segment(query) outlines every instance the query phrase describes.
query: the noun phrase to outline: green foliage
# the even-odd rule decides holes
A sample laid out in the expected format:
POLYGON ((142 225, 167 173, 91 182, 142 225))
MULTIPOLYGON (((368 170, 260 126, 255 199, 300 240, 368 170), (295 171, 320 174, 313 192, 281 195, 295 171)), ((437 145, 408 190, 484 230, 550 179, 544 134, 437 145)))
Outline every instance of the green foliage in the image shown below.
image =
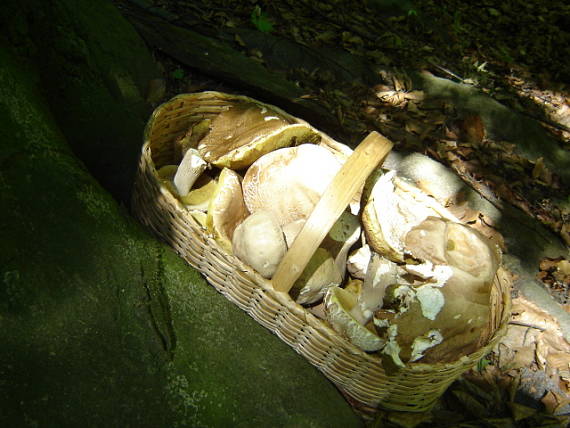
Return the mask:
POLYGON ((171 74, 172 78, 178 80, 180 80, 184 78, 185 73, 183 69, 182 68, 178 68, 174 70, 173 70, 171 74))
POLYGON ((491 364, 491 362, 488 358, 484 357, 478 361, 477 366, 477 370, 480 372, 484 370, 487 366, 491 364))
POLYGON ((264 33, 269 33, 273 31, 273 24, 266 14, 261 10, 260 6, 256 5, 253 10, 251 14, 251 21, 254 26, 260 31, 264 33))

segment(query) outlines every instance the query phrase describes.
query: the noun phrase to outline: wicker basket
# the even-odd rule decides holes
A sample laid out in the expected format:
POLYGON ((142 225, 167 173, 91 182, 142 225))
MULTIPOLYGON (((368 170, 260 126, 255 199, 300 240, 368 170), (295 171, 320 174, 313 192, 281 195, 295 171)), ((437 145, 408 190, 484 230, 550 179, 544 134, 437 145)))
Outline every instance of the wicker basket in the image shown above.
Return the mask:
MULTIPOLYGON (((217 290, 288 344, 322 372, 346 394, 355 400, 363 407, 415 412, 427 411, 432 407, 450 384, 491 350, 505 333, 510 313, 510 283, 505 271, 500 269, 495 279, 491 297, 492 331, 487 345, 453 362, 433 364, 410 363, 403 369, 385 369, 380 357, 362 351, 340 336, 326 323, 292 300, 286 292, 276 290, 276 276, 272 281, 265 279, 235 257, 225 253, 219 245, 189 213, 170 192, 160 185, 155 166, 165 164, 172 154, 173 140, 185 133, 191 124, 216 115, 230 102, 252 100, 246 97, 212 92, 179 95, 156 109, 146 127, 141 157, 133 191, 132 207, 134 214, 160 238, 172 247, 191 265, 200 271, 217 290)), ((322 144, 341 156, 346 154, 341 145, 322 132, 322 144)), ((258 104, 277 111, 293 123, 307 123, 277 108, 254 101, 258 104)), ((362 155, 361 144, 355 152, 362 155)), ((342 173, 342 168, 328 192, 342 173)), ((302 239, 300 234, 296 243, 302 239)))

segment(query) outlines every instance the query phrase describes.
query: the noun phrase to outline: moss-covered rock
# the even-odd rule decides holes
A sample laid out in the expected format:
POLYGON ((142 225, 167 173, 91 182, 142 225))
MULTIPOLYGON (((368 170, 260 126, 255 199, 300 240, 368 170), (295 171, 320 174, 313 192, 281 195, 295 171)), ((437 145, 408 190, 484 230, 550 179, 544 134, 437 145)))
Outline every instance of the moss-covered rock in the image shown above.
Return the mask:
MULTIPOLYGON (((32 63, 15 58, 13 51, 30 58, 37 54, 27 43, 10 45, 10 49, 0 45, 0 244, 0 426, 118 426, 122 427, 203 426, 357 426, 361 423, 332 384, 292 350, 217 293, 171 251, 140 230, 75 157, 63 133, 32 63)), ((126 101, 101 96, 109 102, 108 110, 121 111, 126 101)), ((89 136, 94 141, 105 138, 105 130, 89 136)), ((55 6, 69 3, 56 0, 55 6)))
POLYGON ((37 70, 38 85, 62 132, 66 136, 73 151, 85 164, 94 177, 116 198, 126 202, 128 198, 144 124, 150 112, 150 107, 145 101, 149 80, 159 77, 152 56, 139 36, 109 0, 58 0, 53 2, 8 0, 2 4, 5 20, 0 16, 3 32, 0 37, 8 40, 11 45, 16 47, 18 55, 27 57, 37 70))

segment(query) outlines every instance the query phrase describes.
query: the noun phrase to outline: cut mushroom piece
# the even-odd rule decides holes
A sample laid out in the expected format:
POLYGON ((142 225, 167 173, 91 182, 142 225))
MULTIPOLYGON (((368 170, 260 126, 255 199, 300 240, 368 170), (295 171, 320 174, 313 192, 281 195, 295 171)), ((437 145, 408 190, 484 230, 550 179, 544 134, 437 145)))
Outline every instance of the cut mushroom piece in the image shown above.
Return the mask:
POLYGON ((225 167, 220 174, 216 188, 208 206, 206 223, 208 231, 213 235, 216 240, 228 254, 232 254, 232 239, 235 228, 249 215, 243 199, 240 176, 235 172, 225 167))
POLYGON ((330 151, 322 147, 311 144, 303 144, 299 146, 279 149, 265 155, 252 164, 245 174, 243 182, 243 189, 245 202, 250 212, 255 212, 259 210, 270 210, 282 226, 300 219, 306 219, 313 210, 316 204, 333 178, 343 165, 330 151))
POLYGON ((202 174, 196 181, 193 187, 186 196, 179 197, 180 201, 190 210, 195 210, 206 211, 217 187, 217 180, 206 174, 202 174))
POLYGON ((351 252, 347 260, 347 268, 352 277, 363 280, 365 278, 366 274, 372 254, 369 245, 366 244, 351 252))
POLYGON ((263 211, 259 211, 250 215, 239 225, 235 229, 232 242, 234 255, 261 274, 265 278, 271 278, 285 254, 287 250, 284 236, 280 226, 269 212, 263 211))
POLYGON ((197 179, 207 167, 207 163, 202 158, 196 149, 188 149, 186 152, 173 178, 173 183, 178 195, 182 197, 187 195, 197 179))
POLYGON ((321 138, 311 127, 305 124, 292 124, 280 115, 264 106, 260 106, 254 103, 243 102, 232 105, 213 119, 210 125, 210 132, 198 143, 198 149, 205 160, 219 167, 226 167, 234 169, 240 169, 250 165, 261 156, 277 149, 302 142, 317 142, 321 138))
POLYGON ((396 262, 404 262, 406 258, 404 243, 404 239, 408 231, 430 216, 444 218, 457 221, 455 217, 435 200, 404 180, 398 178, 393 171, 377 177, 365 203, 362 219, 368 244, 377 252, 396 262))
POLYGON ((384 296, 389 286, 396 284, 401 281, 398 272, 398 266, 389 260, 373 252, 369 262, 362 286, 362 291, 358 300, 358 305, 366 322, 371 320, 375 312, 383 307, 384 296))
POLYGON ((351 315, 351 311, 357 304, 357 296, 349 290, 343 289, 339 287, 333 287, 327 293, 325 297, 325 306, 327 319, 334 330, 342 336, 346 338, 353 344, 363 350, 368 351, 376 351, 384 347, 385 341, 381 338, 373 331, 360 323, 351 315))
POLYGON ((295 297, 296 302, 300 304, 311 304, 322 300, 327 290, 334 286, 338 286, 342 281, 341 273, 337 269, 332 256, 326 249, 321 248, 317 248, 304 270, 293 286, 292 292, 295 297))

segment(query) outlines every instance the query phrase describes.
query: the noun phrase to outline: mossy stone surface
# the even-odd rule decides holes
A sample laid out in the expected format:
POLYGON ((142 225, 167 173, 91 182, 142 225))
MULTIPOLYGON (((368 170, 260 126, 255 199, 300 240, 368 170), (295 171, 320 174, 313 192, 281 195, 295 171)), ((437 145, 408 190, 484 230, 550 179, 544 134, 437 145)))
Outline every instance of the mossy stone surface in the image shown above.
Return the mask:
MULTIPOLYGON (((0 226, 0 426, 56 426, 163 427, 184 426, 276 426, 343 427, 360 426, 360 421, 332 384, 292 350, 215 291, 199 275, 172 252, 143 231, 89 173, 68 145, 69 134, 63 133, 33 65, 0 44, 0 226)), ((110 100, 109 109, 121 110, 121 101, 110 100)))

